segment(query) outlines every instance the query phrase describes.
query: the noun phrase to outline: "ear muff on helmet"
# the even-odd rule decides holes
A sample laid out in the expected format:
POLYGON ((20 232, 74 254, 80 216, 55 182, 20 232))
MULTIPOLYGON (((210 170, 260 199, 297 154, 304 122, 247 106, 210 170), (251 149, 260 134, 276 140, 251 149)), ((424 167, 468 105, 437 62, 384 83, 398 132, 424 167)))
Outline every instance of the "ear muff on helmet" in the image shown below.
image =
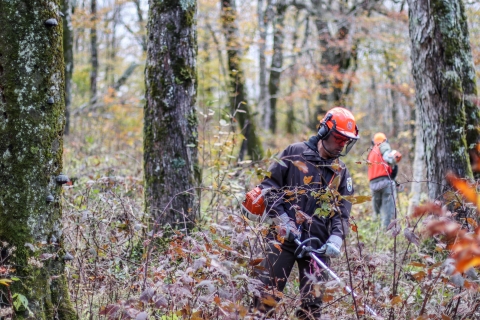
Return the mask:
POLYGON ((330 113, 328 113, 324 119, 320 124, 319 129, 317 134, 319 138, 320 139, 322 140, 327 138, 330 132, 330 130, 327 124, 328 121, 330 121, 333 115, 330 113))

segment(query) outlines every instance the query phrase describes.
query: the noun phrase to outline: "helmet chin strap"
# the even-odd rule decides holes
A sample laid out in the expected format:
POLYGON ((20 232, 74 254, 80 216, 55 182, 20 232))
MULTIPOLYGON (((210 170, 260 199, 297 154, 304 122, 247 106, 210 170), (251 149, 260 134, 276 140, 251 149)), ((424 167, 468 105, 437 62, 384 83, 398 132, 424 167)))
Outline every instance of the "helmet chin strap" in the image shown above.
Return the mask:
POLYGON ((322 139, 321 141, 323 149, 329 153, 329 154, 333 156, 333 157, 329 159, 335 159, 340 157, 341 156, 341 152, 337 155, 336 155, 326 148, 324 144, 324 140, 322 139))

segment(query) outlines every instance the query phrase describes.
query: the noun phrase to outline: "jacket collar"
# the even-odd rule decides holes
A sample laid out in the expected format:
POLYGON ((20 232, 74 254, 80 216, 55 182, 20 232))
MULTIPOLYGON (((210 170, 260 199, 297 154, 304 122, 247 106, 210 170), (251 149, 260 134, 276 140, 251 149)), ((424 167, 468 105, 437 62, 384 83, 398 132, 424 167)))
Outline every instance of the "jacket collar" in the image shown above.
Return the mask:
POLYGON ((317 147, 318 143, 320 140, 318 136, 319 135, 315 135, 310 137, 309 140, 304 142, 309 148, 310 149, 318 154, 318 150, 317 147))

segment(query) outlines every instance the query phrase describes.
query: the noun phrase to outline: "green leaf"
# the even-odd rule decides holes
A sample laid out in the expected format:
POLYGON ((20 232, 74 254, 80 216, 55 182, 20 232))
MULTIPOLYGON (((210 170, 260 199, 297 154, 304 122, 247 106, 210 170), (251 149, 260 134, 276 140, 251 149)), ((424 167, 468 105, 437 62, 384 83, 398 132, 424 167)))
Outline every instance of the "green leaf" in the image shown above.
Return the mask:
POLYGON ((19 293, 15 293, 13 296, 13 300, 14 308, 18 311, 21 306, 30 311, 29 307, 28 306, 28 299, 23 295, 19 293))

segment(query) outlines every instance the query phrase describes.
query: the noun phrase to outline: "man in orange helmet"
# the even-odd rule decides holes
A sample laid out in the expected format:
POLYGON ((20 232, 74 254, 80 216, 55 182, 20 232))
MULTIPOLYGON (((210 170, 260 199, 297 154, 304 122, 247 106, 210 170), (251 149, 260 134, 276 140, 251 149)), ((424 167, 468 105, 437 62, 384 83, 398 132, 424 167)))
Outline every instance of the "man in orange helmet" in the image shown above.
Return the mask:
MULTIPOLYGON (((309 256, 300 258, 295 253, 297 246, 293 241, 293 236, 303 240, 313 237, 319 238, 321 245, 315 248, 323 250, 325 255, 321 257, 327 265, 330 258, 339 256, 349 219, 351 203, 337 196, 352 195, 354 191, 351 177, 345 164, 338 158, 347 154, 359 138, 358 131, 354 117, 350 111, 344 108, 337 107, 328 111, 320 123, 317 135, 311 137, 308 141, 292 144, 279 154, 278 160, 268 168, 271 175, 262 181, 258 188, 265 190, 266 214, 276 223, 267 237, 267 256, 262 262, 265 272, 258 276, 265 286, 263 296, 256 298, 255 307, 262 312, 268 312, 272 310, 271 304, 265 303, 266 295, 271 295, 272 290, 282 291, 296 261, 299 269, 299 279, 302 304, 295 315, 299 318, 304 319, 319 318, 322 300, 318 290, 314 290, 312 279, 326 280, 325 276, 318 269, 309 256)), ((258 204, 260 190, 256 190, 250 202, 258 204)))
POLYGON ((370 183, 370 188, 372 192, 372 200, 374 212, 374 217, 381 216, 381 223, 384 228, 388 227, 395 214, 395 193, 396 183, 394 180, 398 171, 397 163, 401 160, 401 155, 397 150, 392 150, 385 134, 380 131, 374 135, 372 142, 373 146, 367 158, 370 164, 368 170, 368 176, 370 183))

